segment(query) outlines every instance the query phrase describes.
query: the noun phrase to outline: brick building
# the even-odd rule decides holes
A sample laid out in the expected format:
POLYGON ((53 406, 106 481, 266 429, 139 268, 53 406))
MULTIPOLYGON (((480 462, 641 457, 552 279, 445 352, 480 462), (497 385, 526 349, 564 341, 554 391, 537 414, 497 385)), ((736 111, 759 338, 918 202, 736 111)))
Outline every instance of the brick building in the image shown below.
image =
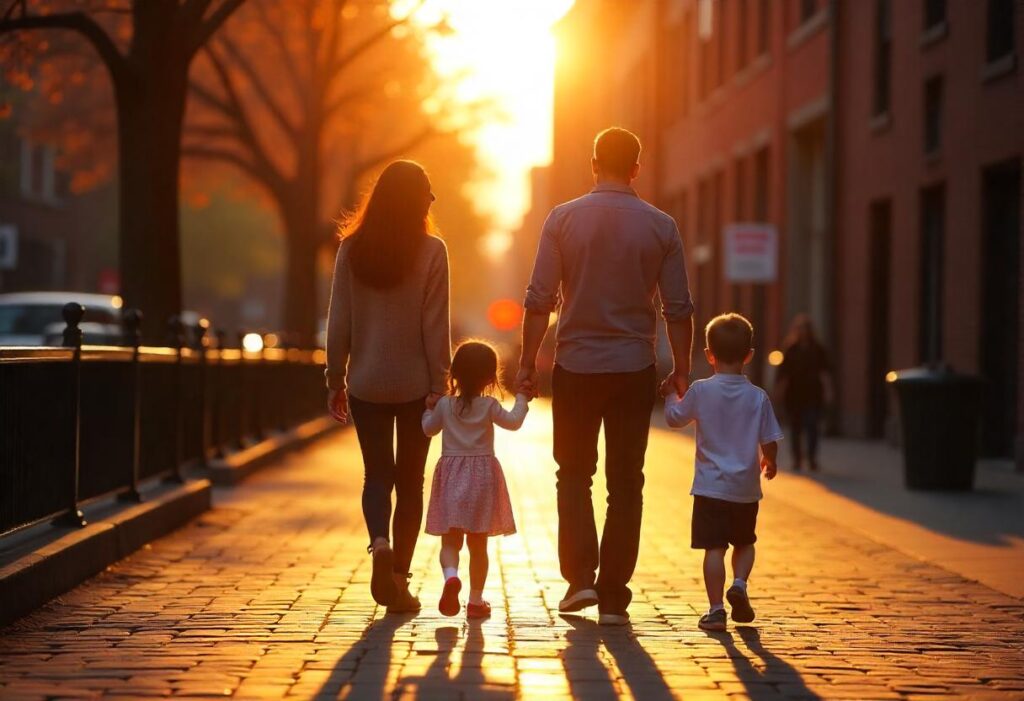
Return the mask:
POLYGON ((1020 166, 1024 143, 1024 91, 1019 67, 1024 4, 1017 0, 754 0, 578 0, 558 27, 559 49, 555 94, 554 156, 544 200, 559 203, 588 189, 590 140, 601 127, 616 123, 636 131, 646 145, 638 191, 677 218, 687 247, 700 322, 725 309, 739 309, 755 320, 762 362, 754 367, 755 380, 768 379, 767 351, 780 347, 790 318, 808 312, 835 358, 838 399, 837 425, 848 435, 879 436, 891 425, 885 372, 936 358, 991 379, 985 403, 987 453, 1008 456, 1024 434, 1024 400, 1017 389, 1022 379, 1020 255, 1020 166), (738 221, 771 224, 778 231, 778 278, 774 283, 732 284, 723 273, 723 228, 738 221))

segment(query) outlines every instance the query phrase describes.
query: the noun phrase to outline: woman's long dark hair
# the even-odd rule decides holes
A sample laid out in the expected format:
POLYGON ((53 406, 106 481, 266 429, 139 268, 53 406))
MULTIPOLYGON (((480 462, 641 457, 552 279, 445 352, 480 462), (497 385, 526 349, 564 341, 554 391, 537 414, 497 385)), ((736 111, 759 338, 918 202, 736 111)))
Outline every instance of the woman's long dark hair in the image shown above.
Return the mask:
POLYGON ((372 288, 383 289, 394 287, 405 279, 412 270, 426 235, 433 233, 433 226, 429 213, 429 205, 432 198, 429 180, 422 166, 412 161, 400 160, 391 163, 382 171, 373 187, 363 199, 358 208, 341 223, 339 235, 342 239, 351 238, 349 261, 353 275, 362 283, 372 288))
POLYGON ((460 344, 454 353, 449 373, 449 394, 455 397, 458 404, 458 414, 464 413, 474 398, 484 395, 500 393, 500 372, 497 351, 486 341, 470 340, 460 344))

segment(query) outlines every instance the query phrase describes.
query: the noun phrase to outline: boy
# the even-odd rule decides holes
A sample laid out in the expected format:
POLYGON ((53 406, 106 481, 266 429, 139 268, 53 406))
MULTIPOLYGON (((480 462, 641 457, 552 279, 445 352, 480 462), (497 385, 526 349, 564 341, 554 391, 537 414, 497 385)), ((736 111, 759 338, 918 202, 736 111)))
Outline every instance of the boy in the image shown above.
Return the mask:
MULTIPOLYGON (((731 313, 717 316, 707 324, 705 354, 715 373, 711 378, 694 382, 682 398, 672 396, 666 401, 665 416, 669 426, 680 428, 696 422, 696 464, 693 485, 692 548, 705 550, 703 572, 710 608, 699 620, 699 628, 709 631, 725 631, 726 617, 722 596, 725 583, 725 553, 729 545, 733 546, 732 562, 734 582, 726 593, 734 622, 749 623, 756 617, 747 596, 747 583, 754 561, 755 526, 761 492, 759 469, 769 481, 776 476, 777 443, 783 436, 768 397, 763 390, 749 382, 741 372, 753 357, 753 328, 749 321, 739 314, 731 313)), ((661 393, 666 394, 672 389, 663 384, 661 393)))

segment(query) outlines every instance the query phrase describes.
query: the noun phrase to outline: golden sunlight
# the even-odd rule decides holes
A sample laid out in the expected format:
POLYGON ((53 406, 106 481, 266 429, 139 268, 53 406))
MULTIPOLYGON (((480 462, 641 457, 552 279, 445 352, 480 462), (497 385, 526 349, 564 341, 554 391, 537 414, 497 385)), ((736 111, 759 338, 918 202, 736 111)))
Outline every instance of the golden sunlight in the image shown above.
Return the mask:
MULTIPOLYGON (((480 182, 467 184, 482 212, 490 216, 499 232, 509 233, 516 228, 530 203, 529 168, 550 162, 555 46, 552 27, 572 5, 573 0, 426 0, 414 15, 421 25, 430 26, 444 20, 451 31, 432 35, 428 45, 436 69, 443 78, 452 82, 450 89, 453 101, 468 110, 482 101, 492 101, 499 114, 486 116, 482 123, 469 131, 468 137, 478 148, 483 164, 488 171, 480 182)), ((398 3, 396 14, 417 4, 398 3)), ((496 247, 497 237, 490 245, 496 247)))

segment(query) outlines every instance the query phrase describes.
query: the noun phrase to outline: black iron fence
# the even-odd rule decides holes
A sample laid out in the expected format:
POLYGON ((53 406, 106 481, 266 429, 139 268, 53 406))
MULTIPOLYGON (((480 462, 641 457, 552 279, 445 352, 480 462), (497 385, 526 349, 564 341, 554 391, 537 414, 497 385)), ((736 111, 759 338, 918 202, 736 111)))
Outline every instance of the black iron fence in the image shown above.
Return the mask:
POLYGON ((174 319, 169 325, 169 344, 163 348, 139 345, 139 313, 130 311, 125 314, 125 346, 82 346, 79 325, 83 311, 77 303, 65 306, 64 348, 0 348, 0 535, 50 518, 62 524, 83 525, 82 503, 115 494, 124 499, 139 500, 141 482, 160 479, 181 481, 184 467, 200 464, 324 414, 323 365, 323 351, 269 348, 256 351, 227 347, 224 334, 218 334, 216 348, 209 338, 205 321, 186 331, 174 319))

